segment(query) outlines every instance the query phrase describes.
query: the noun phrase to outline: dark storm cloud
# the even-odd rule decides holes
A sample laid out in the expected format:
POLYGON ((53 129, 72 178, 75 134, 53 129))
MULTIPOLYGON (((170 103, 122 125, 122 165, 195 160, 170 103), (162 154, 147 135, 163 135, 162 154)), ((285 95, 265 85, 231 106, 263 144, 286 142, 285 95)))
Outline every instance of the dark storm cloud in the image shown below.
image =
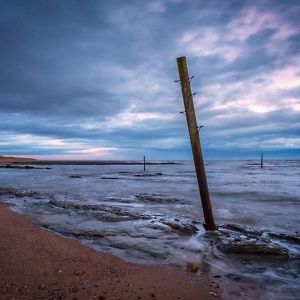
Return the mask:
POLYGON ((189 157, 189 147, 184 118, 177 113, 183 108, 179 87, 172 82, 177 78, 175 56, 188 55, 191 74, 196 75, 192 87, 201 94, 196 100, 200 122, 206 125, 203 135, 207 153, 217 153, 219 144, 214 142, 216 138, 234 152, 237 146, 247 151, 248 144, 241 138, 249 133, 254 144, 259 145, 267 139, 272 146, 277 141, 284 152, 289 144, 294 149, 300 146, 298 129, 299 105, 299 75, 294 72, 299 65, 300 25, 299 17, 300 7, 298 1, 183 1, 179 0, 153 1, 37 1, 0 1, 0 138, 0 150, 6 154, 60 154, 92 148, 118 148, 113 155, 133 158, 148 150, 156 158, 174 157, 183 158, 189 157), (278 81, 279 76, 290 77, 291 85, 280 85, 278 81))
POLYGON ((122 108, 121 101, 115 99, 113 95, 101 87, 101 79, 92 73, 97 51, 102 55, 105 49, 101 43, 93 42, 100 39, 102 31, 106 29, 104 11, 94 6, 95 2, 69 1, 69 5, 60 1, 32 1, 25 4, 24 1, 8 1, 2 4, 0 33, 1 37, 0 60, 1 64, 0 81, 0 95, 1 107, 3 111, 18 112, 23 111, 46 114, 81 115, 88 115, 96 113, 101 115, 111 113, 122 108))

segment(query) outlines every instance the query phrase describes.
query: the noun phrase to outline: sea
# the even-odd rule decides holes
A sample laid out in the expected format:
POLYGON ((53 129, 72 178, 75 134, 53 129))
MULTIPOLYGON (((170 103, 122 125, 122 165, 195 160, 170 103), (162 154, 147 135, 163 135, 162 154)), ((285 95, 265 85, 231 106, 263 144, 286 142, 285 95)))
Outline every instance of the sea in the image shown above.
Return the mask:
POLYGON ((124 161, 119 164, 66 164, 32 165, 33 168, 21 166, 17 168, 0 168, 0 201, 9 203, 14 211, 28 215, 43 227, 62 235, 80 240, 84 244, 97 250, 107 252, 132 262, 151 264, 173 264, 185 267, 189 261, 211 269, 214 273, 221 274, 237 281, 250 281, 260 286, 264 292, 264 299, 299 299, 300 287, 300 160, 265 160, 263 169, 259 161, 251 160, 230 161, 212 160, 205 163, 215 221, 218 226, 217 232, 206 232, 203 227, 203 215, 193 161, 152 161, 143 170, 143 165, 124 161))

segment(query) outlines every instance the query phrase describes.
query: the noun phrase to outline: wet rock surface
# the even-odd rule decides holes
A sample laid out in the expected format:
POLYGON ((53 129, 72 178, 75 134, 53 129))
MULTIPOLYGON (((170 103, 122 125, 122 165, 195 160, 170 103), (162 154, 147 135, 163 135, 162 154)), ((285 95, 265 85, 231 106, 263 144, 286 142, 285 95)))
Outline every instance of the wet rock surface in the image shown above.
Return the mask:
POLYGON ((269 235, 269 236, 283 240, 284 240, 295 243, 299 245, 300 245, 300 235, 297 233, 291 234, 293 235, 281 233, 274 233, 270 232, 269 235))
POLYGON ((221 241, 218 245, 219 249, 225 252, 226 253, 243 254, 258 255, 275 256, 288 258, 288 251, 286 248, 267 242, 262 242, 250 240, 248 241, 221 241))
POLYGON ((187 223, 183 223, 175 222, 177 223, 165 222, 161 222, 164 224, 168 226, 173 230, 178 232, 182 234, 185 234, 190 235, 195 233, 199 230, 198 229, 194 224, 187 223))
POLYGON ((59 228, 55 226, 49 226, 45 225, 42 227, 56 231, 64 235, 81 239, 89 239, 93 240, 98 239, 109 236, 116 236, 121 234, 119 234, 111 231, 91 230, 84 230, 73 228, 69 228, 67 227, 63 228, 61 227, 59 228))
POLYGON ((126 210, 122 208, 114 206, 110 206, 102 204, 100 205, 82 204, 78 204, 68 201, 62 201, 50 200, 48 205, 66 209, 75 210, 88 212, 92 212, 94 216, 98 218, 103 221, 110 222, 115 222, 139 220, 152 220, 148 226, 154 229, 164 230, 166 227, 163 228, 162 225, 166 226, 175 233, 187 235, 191 235, 197 232, 198 230, 194 223, 185 221, 181 221, 180 219, 167 220, 163 218, 158 218, 147 214, 143 214, 126 210), (156 221, 156 224, 152 223, 156 221))
POLYGON ((47 170, 52 168, 49 167, 42 168, 40 167, 36 167, 25 165, 27 166, 17 165, 13 165, 9 164, 11 165, 0 165, 0 168, 13 169, 45 169, 47 170))
POLYGON ((164 175, 160 172, 156 172, 158 173, 142 173, 134 174, 135 177, 149 177, 160 176, 164 175))
POLYGON ((62 201, 50 200, 48 204, 54 206, 59 207, 65 209, 79 210, 84 211, 88 211, 98 213, 98 218, 102 218, 106 221, 114 221, 113 215, 120 217, 115 219, 115 221, 123 221, 124 219, 131 220, 146 220, 151 219, 151 217, 145 214, 145 215, 132 212, 125 210, 115 206, 111 206, 102 204, 98 205, 88 204, 77 204, 72 202, 66 201, 62 201))
MULTIPOLYGON (((71 199, 66 201, 56 200, 48 200, 51 195, 44 195, 35 191, 24 191, 11 188, 0 188, 0 195, 4 198, 24 198, 24 202, 30 198, 47 201, 41 201, 41 207, 47 206, 51 208, 64 209, 70 212, 57 212, 61 214, 70 214, 74 212, 83 216, 87 216, 108 224, 114 224, 126 221, 126 224, 135 224, 129 222, 142 222, 144 229, 139 232, 135 232, 130 229, 126 232, 120 231, 121 227, 110 230, 103 229, 102 227, 98 229, 79 229, 74 227, 72 230, 68 229, 63 229, 61 233, 81 239, 89 239, 93 240, 111 236, 129 236, 132 238, 138 238, 157 239, 164 235, 189 236, 195 235, 201 227, 197 221, 190 220, 186 218, 166 218, 162 215, 155 215, 138 210, 133 207, 127 205, 123 206, 102 204, 89 204, 73 202, 71 199)), ((248 255, 270 257, 285 258, 294 258, 299 259, 299 253, 297 254, 300 242, 300 238, 297 232, 293 234, 278 233, 260 230, 247 226, 243 226, 235 224, 220 225, 219 230, 211 235, 213 244, 222 252, 228 254, 248 255), (297 249, 294 254, 287 245, 291 243, 296 245, 297 249)), ((181 199, 171 198, 158 194, 141 193, 133 197, 138 202, 153 204, 176 204, 181 202, 181 199)), ((74 174, 74 178, 80 178, 80 177, 74 174)), ((113 200, 118 202, 117 198, 113 200)))
POLYGON ((237 224, 226 224, 220 226, 221 232, 225 233, 224 229, 227 230, 229 231, 227 232, 235 233, 233 232, 239 233, 248 237, 257 237, 262 236, 263 232, 254 228, 250 227, 244 227, 237 224), (223 232, 222 230, 223 228, 223 232))
POLYGON ((41 193, 34 191, 23 191, 11 188, 0 188, 0 196, 7 196, 11 197, 22 198, 27 197, 37 199, 45 199, 45 195, 44 197, 41 193))
POLYGON ((299 242, 299 237, 295 235, 289 235, 281 233, 273 233, 266 231, 256 230, 250 227, 244 227, 234 224, 227 224, 219 227, 219 231, 217 233, 216 245, 219 249, 225 253, 236 254, 253 255, 270 257, 287 258, 299 258, 299 256, 295 256, 288 248, 283 245, 282 241, 284 240, 288 243, 290 241, 297 243, 299 242))
POLYGON ((187 204, 185 203, 187 202, 182 199, 180 199, 172 197, 168 197, 157 194, 140 193, 140 194, 135 195, 135 197, 138 201, 154 203, 163 204, 187 204))

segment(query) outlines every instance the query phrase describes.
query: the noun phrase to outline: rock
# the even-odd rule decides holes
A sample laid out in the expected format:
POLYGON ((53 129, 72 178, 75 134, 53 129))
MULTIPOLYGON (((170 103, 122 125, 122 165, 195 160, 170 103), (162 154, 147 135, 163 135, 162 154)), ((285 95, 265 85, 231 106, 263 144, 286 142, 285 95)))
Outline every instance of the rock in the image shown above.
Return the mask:
POLYGON ((161 195, 144 193, 139 193, 141 194, 135 195, 135 198, 140 201, 147 202, 162 204, 171 204, 175 203, 182 204, 186 203, 183 199, 179 199, 171 197, 166 197, 161 195))
POLYGON ((146 177, 159 176, 164 175, 160 172, 156 172, 158 173, 146 173, 136 174, 133 176, 138 177, 146 177))
POLYGON ((179 233, 188 234, 192 234, 197 232, 198 230, 198 228, 193 224, 176 223, 166 222, 161 222, 166 225, 167 225, 174 230, 181 232, 179 233))
POLYGON ((297 231, 294 235, 290 235, 282 233, 269 233, 269 236, 276 238, 285 240, 299 244, 300 244, 300 237, 297 233, 297 231))
POLYGON ((234 224, 227 224, 219 227, 221 227, 221 228, 236 232, 243 234, 249 237, 260 237, 262 234, 262 232, 257 230, 258 231, 252 230, 247 229, 249 228, 245 228, 241 226, 234 224))
POLYGON ((130 220, 148 220, 152 217, 144 214, 140 214, 132 212, 113 206, 109 206, 102 204, 98 205, 88 204, 81 204, 73 203, 69 201, 62 201, 50 200, 48 204, 65 209, 70 209, 77 210, 88 211, 100 219, 113 222, 119 221, 130 220))
POLYGON ((0 165, 0 168, 15 169, 52 169, 48 167, 46 168, 35 167, 26 165, 27 166, 15 165, 0 165))
POLYGON ((278 245, 275 245, 271 243, 263 243, 255 241, 243 241, 239 242, 231 241, 221 241, 218 245, 219 249, 226 253, 245 254, 259 255, 288 257, 288 250, 285 248, 278 245))
POLYGON ((194 220, 192 220, 192 223, 195 224, 200 224, 201 222, 194 220))
POLYGON ((194 273, 198 271, 199 269, 199 265, 193 262, 187 262, 186 269, 189 273, 190 272, 194 273))
POLYGON ((12 196, 17 198, 21 198, 26 197, 37 199, 44 199, 46 198, 39 193, 34 191, 21 191, 16 189, 10 188, 0 188, 0 195, 5 195, 12 196))
POLYGON ((74 270, 73 275, 80 276, 82 276, 86 274, 86 272, 84 271, 75 271, 74 270))
POLYGON ((242 278, 237 276, 233 277, 233 279, 237 281, 238 281, 242 280, 242 278))
POLYGON ((69 176, 69 178, 82 178, 82 176, 78 175, 73 175, 69 176))

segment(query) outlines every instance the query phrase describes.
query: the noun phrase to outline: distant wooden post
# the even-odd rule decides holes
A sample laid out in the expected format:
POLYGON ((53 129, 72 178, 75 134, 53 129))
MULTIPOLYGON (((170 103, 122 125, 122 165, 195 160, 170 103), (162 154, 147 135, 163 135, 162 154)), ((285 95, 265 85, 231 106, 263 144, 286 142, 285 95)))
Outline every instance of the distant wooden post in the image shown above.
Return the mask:
POLYGON ((195 168, 196 172, 199 190, 201 198, 202 205, 205 222, 204 227, 207 230, 216 230, 210 198, 206 175, 199 134, 193 100, 193 96, 191 90, 187 64, 185 57, 177 57, 177 63, 180 80, 181 87, 183 100, 185 108, 185 112, 189 133, 195 168))
POLYGON ((146 171, 146 164, 145 155, 144 158, 144 171, 146 171))
POLYGON ((263 168, 263 152, 261 152, 261 168, 263 168))

